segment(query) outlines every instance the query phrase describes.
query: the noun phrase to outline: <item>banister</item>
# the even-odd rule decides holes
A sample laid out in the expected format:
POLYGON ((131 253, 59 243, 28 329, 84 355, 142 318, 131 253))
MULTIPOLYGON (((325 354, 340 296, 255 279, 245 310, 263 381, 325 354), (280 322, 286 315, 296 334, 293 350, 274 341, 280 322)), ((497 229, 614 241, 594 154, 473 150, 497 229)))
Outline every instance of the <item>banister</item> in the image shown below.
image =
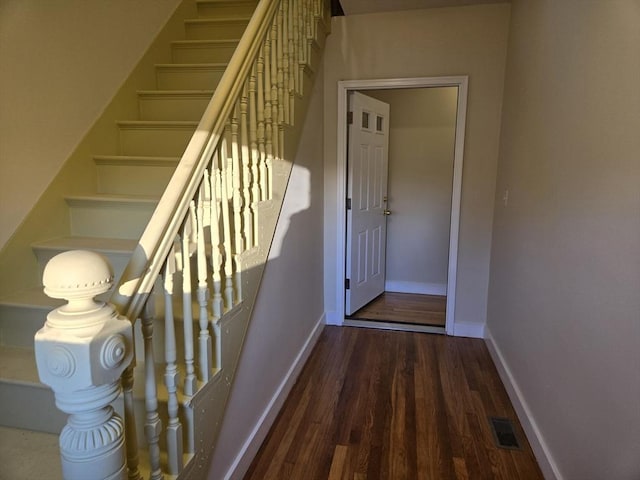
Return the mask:
POLYGON ((222 137, 226 121, 234 107, 260 49, 264 37, 268 34, 280 4, 280 0, 260 0, 252 17, 193 135, 171 179, 137 245, 116 289, 109 300, 119 312, 134 322, 139 315, 171 248, 191 202, 201 181, 207 162, 222 137))
POLYGON ((45 271, 46 293, 68 299, 70 304, 51 313, 45 326, 36 336, 38 367, 42 380, 53 387, 62 409, 72 415, 65 431, 74 438, 88 432, 111 432, 98 447, 82 444, 80 452, 69 439, 61 443, 66 479, 95 478, 123 479, 202 478, 218 434, 238 361, 277 223, 291 167, 284 154, 296 145, 301 130, 294 119, 305 111, 303 83, 313 75, 311 50, 322 33, 323 0, 260 0, 254 13, 172 177, 138 243, 111 299, 112 306, 93 301, 93 296, 105 292, 113 280, 112 269, 104 258, 89 252, 68 252, 55 257, 45 271), (123 418, 115 414, 110 404, 122 393, 123 418), (77 356, 83 366, 91 375, 74 375, 77 356), (138 401, 144 400, 143 416, 136 413, 138 401), (155 302, 152 293, 163 296, 164 306, 155 302), (141 394, 134 397, 134 375, 141 394), (93 348, 77 349, 83 341, 93 348), (147 455, 138 456, 138 447, 143 448, 147 455), (76 428, 79 422, 91 428, 76 428), (80 406, 69 400, 82 399, 80 406))

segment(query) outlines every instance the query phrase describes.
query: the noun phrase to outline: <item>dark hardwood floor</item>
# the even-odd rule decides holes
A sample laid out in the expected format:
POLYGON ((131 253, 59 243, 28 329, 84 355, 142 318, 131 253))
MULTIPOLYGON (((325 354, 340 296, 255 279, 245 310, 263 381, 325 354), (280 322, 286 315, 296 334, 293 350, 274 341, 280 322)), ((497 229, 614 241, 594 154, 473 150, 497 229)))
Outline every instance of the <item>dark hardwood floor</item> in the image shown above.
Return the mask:
POLYGON ((429 334, 327 326, 245 478, 249 480, 336 480, 471 479, 537 480, 543 478, 483 341, 429 334), (492 416, 510 418, 516 425, 516 433, 522 450, 508 450, 495 446, 488 420, 492 416))
POLYGON ((446 296, 425 295, 389 292, 385 292, 349 317, 351 319, 367 320, 405 323, 423 325, 444 327, 446 319, 446 296))

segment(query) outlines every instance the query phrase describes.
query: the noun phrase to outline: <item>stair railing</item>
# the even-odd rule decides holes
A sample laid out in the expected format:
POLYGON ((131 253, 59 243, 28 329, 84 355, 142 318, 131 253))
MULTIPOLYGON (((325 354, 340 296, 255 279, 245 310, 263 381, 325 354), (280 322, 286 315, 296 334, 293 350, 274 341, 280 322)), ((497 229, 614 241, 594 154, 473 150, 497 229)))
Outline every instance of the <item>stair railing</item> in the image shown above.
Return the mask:
MULTIPOLYGON (((103 451, 88 442, 62 458, 65 478, 141 478, 133 392, 140 372, 144 378, 144 420, 140 423, 145 433, 149 478, 193 476, 187 465, 200 453, 202 446, 196 444, 196 429, 192 400, 211 383, 221 367, 220 320, 243 303, 242 256, 254 250, 268 251, 269 245, 261 245, 259 203, 273 199, 274 164, 284 157, 286 126, 294 123, 295 98, 303 94, 304 68, 310 64, 318 19, 324 16, 324 0, 260 0, 243 36, 205 112, 149 222, 110 300, 116 310, 105 317, 117 331, 127 318, 133 328, 140 317, 141 340, 136 343, 136 354, 129 333, 117 333, 114 345, 109 346, 101 365, 110 373, 101 381, 108 387, 90 387, 103 396, 96 404, 102 412, 70 417, 71 429, 89 436, 106 431, 110 446, 108 462, 103 451), (113 375, 121 375, 125 431, 119 416, 108 406, 115 394, 113 375), (156 309, 164 317, 163 362, 159 362, 153 349, 159 346, 154 331, 156 309), (166 396, 166 411, 159 412, 159 392, 166 396), (153 292, 160 292, 164 302, 155 302, 153 292), (182 317, 182 331, 176 331, 177 317, 182 317), (161 446, 166 450, 166 459, 161 460, 161 446), (136 360, 144 366, 139 373, 136 360)), ((55 330, 52 334, 58 356, 52 359, 47 337, 40 340, 39 370, 63 371, 64 375, 52 374, 50 384, 57 396, 56 382, 63 381, 64 399, 78 394, 70 386, 75 372, 63 370, 66 348, 55 330)), ((80 308, 92 312, 94 289, 84 293, 80 308)), ((98 343, 105 342, 104 332, 98 331, 98 343)), ((60 322, 48 322, 50 328, 60 328, 60 322)), ((86 360, 92 364, 97 360, 90 355, 86 360)), ((65 290, 65 298, 76 298, 65 290)))

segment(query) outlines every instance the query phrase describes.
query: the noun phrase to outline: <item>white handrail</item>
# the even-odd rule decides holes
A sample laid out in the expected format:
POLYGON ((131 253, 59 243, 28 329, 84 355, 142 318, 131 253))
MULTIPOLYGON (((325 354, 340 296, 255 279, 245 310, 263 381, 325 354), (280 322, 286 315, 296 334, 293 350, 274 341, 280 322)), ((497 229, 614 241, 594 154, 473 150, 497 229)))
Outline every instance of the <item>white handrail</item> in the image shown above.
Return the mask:
POLYGON ((234 107, 252 68, 266 34, 271 30, 271 26, 279 7, 280 0, 260 0, 258 5, 224 73, 206 110, 148 224, 110 300, 119 312, 132 321, 137 319, 166 259, 185 216, 200 184, 206 165, 223 134, 226 122, 234 107))

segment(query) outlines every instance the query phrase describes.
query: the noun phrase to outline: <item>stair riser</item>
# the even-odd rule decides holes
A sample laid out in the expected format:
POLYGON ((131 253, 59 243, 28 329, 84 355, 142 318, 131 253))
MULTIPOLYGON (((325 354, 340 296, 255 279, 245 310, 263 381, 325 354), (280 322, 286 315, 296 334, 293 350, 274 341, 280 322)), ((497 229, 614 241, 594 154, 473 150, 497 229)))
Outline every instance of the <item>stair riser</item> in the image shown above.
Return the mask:
POLYGON ((237 45, 237 42, 229 44, 213 45, 200 45, 186 46, 182 44, 172 46, 172 59, 174 63, 226 63, 230 60, 237 45))
POLYGON ((58 434, 66 423, 67 415, 62 412, 55 407, 55 399, 52 391, 41 385, 9 382, 0 380, 0 402, 2 406, 0 410, 0 424, 5 426, 58 434))
POLYGON ((100 205, 73 206, 70 210, 72 235, 83 236, 115 238, 136 239, 140 237, 156 206, 135 204, 130 206, 122 205, 100 205))
POLYGON ((44 326, 49 310, 45 308, 31 307, 32 308, 5 305, 0 307, 0 336, 2 345, 10 346, 27 347, 32 348, 34 344, 34 336, 37 331, 44 326))
POLYGON ((225 66, 215 67, 179 67, 157 67, 156 82, 158 90, 215 90, 224 72, 225 66))
POLYGON ((247 25, 248 21, 244 20, 237 21, 185 22, 186 38, 190 40, 214 40, 237 39, 241 37, 247 25))
POLYGON ((98 175, 98 192, 112 194, 155 195, 160 196, 164 191, 171 177, 175 170, 175 165, 165 167, 155 166, 153 167, 147 166, 102 165, 97 167, 98 175))
MULTIPOLYGON (((0 381, 0 399, 2 403, 2 409, 0 409, 0 425, 59 435, 67 420, 68 415, 57 409, 55 405, 55 398, 52 390, 43 385, 13 383, 0 381)), ((134 406, 138 444, 142 449, 147 446, 144 430, 144 423, 146 414, 144 401, 141 396, 135 395, 134 406)), ((166 401, 159 399, 158 410, 163 426, 167 425, 168 421, 167 406, 166 401)), ((121 395, 112 405, 119 416, 124 417, 124 403, 121 395)), ((166 450, 166 435, 162 434, 160 438, 160 446, 162 450, 166 450)), ((185 419, 181 418, 184 430, 186 424, 185 419)))
POLYGON ((120 150, 122 155, 143 156, 172 156, 181 157, 195 130, 193 126, 157 127, 153 126, 147 127, 136 127, 120 126, 120 150))
POLYGON ((257 2, 253 1, 229 1, 227 2, 206 2, 198 3, 197 10, 199 17, 204 18, 242 17, 251 16, 255 9, 257 2))
POLYGON ((187 121, 199 121, 207 106, 211 97, 210 95, 194 96, 147 96, 139 97, 139 107, 141 120, 164 120, 187 121))

